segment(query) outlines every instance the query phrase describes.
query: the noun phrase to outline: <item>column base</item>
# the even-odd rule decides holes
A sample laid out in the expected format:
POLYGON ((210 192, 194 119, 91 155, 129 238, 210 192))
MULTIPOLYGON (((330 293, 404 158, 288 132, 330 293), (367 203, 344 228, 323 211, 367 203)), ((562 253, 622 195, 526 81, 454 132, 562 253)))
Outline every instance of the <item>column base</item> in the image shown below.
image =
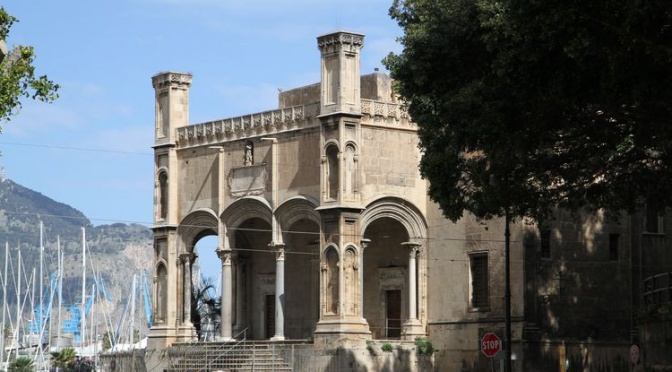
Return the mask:
POLYGON ((226 337, 218 336, 215 338, 216 342, 229 342, 236 341, 235 339, 231 337, 226 337))
POLYGON ((197 335, 196 331, 191 322, 190 322, 179 325, 176 334, 177 342, 182 342, 191 341, 197 339, 197 335))
POLYGON ((314 343, 318 348, 353 347, 359 346, 363 347, 366 341, 371 339, 371 332, 368 323, 363 319, 359 318, 357 319, 333 319, 322 320, 317 323, 314 333, 314 343))
POLYGON ((414 340, 418 337, 422 337, 426 336, 425 330, 421 322, 417 319, 409 319, 402 327, 402 331, 401 338, 404 340, 414 340))
POLYGON ((285 340, 285 336, 274 336, 269 340, 272 341, 283 341, 285 340))

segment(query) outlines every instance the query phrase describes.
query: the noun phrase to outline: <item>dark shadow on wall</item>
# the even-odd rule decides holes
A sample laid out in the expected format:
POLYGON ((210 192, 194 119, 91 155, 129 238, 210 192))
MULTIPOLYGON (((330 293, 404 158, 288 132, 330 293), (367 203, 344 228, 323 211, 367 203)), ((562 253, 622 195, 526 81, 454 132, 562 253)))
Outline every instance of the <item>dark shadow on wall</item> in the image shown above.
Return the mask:
POLYGON ((329 363, 322 372, 394 372, 431 371, 431 363, 420 363, 414 370, 411 359, 415 350, 402 349, 398 348, 392 351, 386 352, 377 348, 373 351, 363 351, 359 349, 355 351, 349 349, 337 348, 329 363))

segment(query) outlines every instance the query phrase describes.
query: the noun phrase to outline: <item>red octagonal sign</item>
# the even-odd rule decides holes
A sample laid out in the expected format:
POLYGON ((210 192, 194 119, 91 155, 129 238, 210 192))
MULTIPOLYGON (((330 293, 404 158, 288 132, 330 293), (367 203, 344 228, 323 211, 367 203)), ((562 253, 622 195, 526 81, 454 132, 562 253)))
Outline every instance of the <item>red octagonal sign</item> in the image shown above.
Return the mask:
POLYGON ((502 347, 502 343, 500 338, 494 333, 489 332, 484 334, 481 340, 481 350, 485 356, 490 357, 495 357, 502 347))

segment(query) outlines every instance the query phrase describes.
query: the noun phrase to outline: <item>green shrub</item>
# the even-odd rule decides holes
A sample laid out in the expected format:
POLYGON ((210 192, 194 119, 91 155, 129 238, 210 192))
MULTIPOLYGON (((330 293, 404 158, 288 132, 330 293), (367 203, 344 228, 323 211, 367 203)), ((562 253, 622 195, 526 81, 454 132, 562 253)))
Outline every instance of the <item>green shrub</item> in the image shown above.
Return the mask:
POLYGON ((374 345, 375 345, 373 341, 369 340, 367 340, 366 343, 366 348, 369 352, 371 355, 375 355, 375 350, 374 345))
POLYGON ((419 355, 432 355, 434 352, 434 348, 431 342, 428 338, 423 337, 419 337, 415 339, 416 350, 419 355))
POLYGON ((381 350, 385 352, 391 352, 393 351, 393 347, 390 343, 386 342, 381 346, 381 350))

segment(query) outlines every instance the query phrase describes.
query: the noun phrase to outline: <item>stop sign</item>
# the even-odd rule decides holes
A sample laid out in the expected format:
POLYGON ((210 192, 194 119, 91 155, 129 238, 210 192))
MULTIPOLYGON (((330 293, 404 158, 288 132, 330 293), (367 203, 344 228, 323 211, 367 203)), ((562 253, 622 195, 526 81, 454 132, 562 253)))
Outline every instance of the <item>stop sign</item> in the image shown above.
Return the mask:
POLYGON ((502 347, 502 343, 500 338, 494 333, 489 332, 484 334, 481 340, 481 350, 485 356, 489 357, 493 357, 500 351, 502 347))

